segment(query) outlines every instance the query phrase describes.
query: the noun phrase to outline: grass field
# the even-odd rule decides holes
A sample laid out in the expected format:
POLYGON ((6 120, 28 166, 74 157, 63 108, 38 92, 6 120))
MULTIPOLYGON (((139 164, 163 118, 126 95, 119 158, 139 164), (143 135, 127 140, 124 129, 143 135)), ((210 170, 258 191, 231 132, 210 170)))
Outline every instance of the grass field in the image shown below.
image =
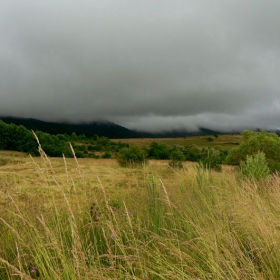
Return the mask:
POLYGON ((179 138, 154 138, 122 139, 111 139, 116 142, 120 141, 126 143, 144 147, 148 147, 152 142, 164 143, 171 146, 176 145, 180 145, 185 146, 194 144, 202 148, 205 147, 211 147, 219 149, 229 150, 232 148, 236 147, 239 143, 241 139, 241 135, 219 135, 217 139, 213 136, 198 136, 179 138), (206 139, 209 137, 213 138, 213 142, 210 142, 206 139))
POLYGON ((280 179, 277 174, 264 181, 242 181, 236 168, 224 166, 222 172, 211 172, 198 168, 195 163, 185 163, 183 169, 172 170, 165 161, 150 161, 149 165, 137 168, 120 168, 115 160, 101 159, 70 159, 41 157, 33 158, 19 153, 9 152, 0 152, 1 163, 0 174, 0 279, 160 279, 280 279, 280 203, 280 179))

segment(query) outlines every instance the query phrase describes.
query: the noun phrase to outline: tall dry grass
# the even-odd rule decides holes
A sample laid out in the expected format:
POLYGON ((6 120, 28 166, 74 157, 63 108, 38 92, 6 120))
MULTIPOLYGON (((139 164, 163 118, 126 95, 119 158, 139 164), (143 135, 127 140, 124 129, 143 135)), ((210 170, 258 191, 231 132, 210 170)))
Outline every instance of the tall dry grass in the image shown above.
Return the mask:
POLYGON ((125 169, 119 168, 113 160, 101 160, 51 159, 41 152, 41 158, 25 158, 0 167, 2 205, 0 212, 0 279, 179 279, 280 279, 280 261, 280 178, 277 174, 265 181, 245 181, 240 179, 237 172, 226 167, 219 173, 206 171, 186 163, 184 170, 172 170, 166 163, 153 161, 146 168, 125 169))

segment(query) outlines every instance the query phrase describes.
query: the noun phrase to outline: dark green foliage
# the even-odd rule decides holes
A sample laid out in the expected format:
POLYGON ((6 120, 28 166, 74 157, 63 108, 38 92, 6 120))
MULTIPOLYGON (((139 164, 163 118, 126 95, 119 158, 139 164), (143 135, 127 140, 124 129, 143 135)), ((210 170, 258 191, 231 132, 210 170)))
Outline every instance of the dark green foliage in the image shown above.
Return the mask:
POLYGON ((71 137, 72 140, 77 140, 77 136, 75 132, 72 132, 71 137))
POLYGON ((194 161, 192 162, 199 161, 201 158, 201 151, 203 150, 196 145, 188 145, 190 146, 186 146, 183 152, 185 156, 185 160, 190 161, 194 161))
POLYGON ((30 119, 9 117, 0 117, 6 123, 13 123, 17 125, 22 125, 28 129, 34 131, 38 130, 52 135, 62 134, 66 134, 70 135, 74 131, 79 140, 79 136, 84 134, 87 137, 94 137, 95 135, 104 136, 113 139, 134 138, 145 137, 146 134, 130 130, 126 128, 116 124, 109 122, 103 122, 81 123, 76 124, 66 123, 61 123, 47 122, 34 119, 30 119))
POLYGON ((220 153, 220 163, 224 163, 225 162, 229 152, 228 150, 221 150, 219 151, 220 153))
POLYGON ((212 137, 208 137, 206 138, 208 142, 213 142, 214 140, 212 137))
MULTIPOLYGON (((105 137, 101 137, 95 136, 94 139, 89 139, 83 134, 77 136, 74 131, 71 135, 63 134, 53 135, 39 131, 35 131, 42 148, 47 155, 53 157, 60 157, 63 155, 66 157, 74 157, 69 144, 71 142, 75 153, 76 157, 89 157, 98 158, 93 151, 105 152, 104 157, 109 158, 113 155, 109 152, 115 153, 130 145, 120 142, 116 143, 105 137)), ((39 155, 38 148, 38 144, 32 132, 26 129, 25 127, 12 124, 7 124, 1 121, 0 122, 0 150, 10 150, 24 152, 34 155, 39 155)))
POLYGON ((156 143, 158 142, 153 142, 150 146, 149 150, 148 151, 148 157, 154 159, 159 159, 157 160, 164 159, 169 159, 170 153, 170 147, 164 144, 156 143))
POLYGON ((276 133, 271 133, 263 131, 256 132, 245 130, 242 134, 242 139, 240 145, 236 148, 232 149, 229 153, 226 159, 226 163, 229 164, 238 165, 241 161, 245 161, 247 155, 252 155, 258 153, 259 151, 264 153, 270 169, 273 172, 277 170, 280 171, 279 164, 280 166, 280 139, 276 133))
POLYGON ((60 139, 58 136, 52 135, 38 131, 36 131, 36 134, 44 151, 48 156, 55 157, 61 157, 63 153, 66 157, 73 157, 73 155, 71 151, 69 143, 60 139))
POLYGON ((112 158, 112 157, 111 153, 107 152, 105 152, 102 156, 102 158, 106 159, 107 157, 107 159, 112 158))
POLYGON ((67 141, 68 139, 68 135, 64 134, 58 134, 57 136, 60 141, 67 141))
POLYGON ((170 155, 171 160, 180 161, 184 161, 185 159, 185 157, 182 151, 178 150, 173 150, 170 155))
POLYGON ((148 160, 147 159, 147 151, 137 146, 130 146, 132 147, 122 149, 119 154, 117 159, 120 166, 125 167, 132 167, 139 166, 147 164, 148 160))
POLYGON ((0 150, 10 150, 24 152, 32 152, 32 154, 38 154, 36 141, 31 131, 29 131, 25 128, 22 126, 17 126, 13 124, 6 124, 0 120, 0 150))
POLYGON ((178 149, 175 149, 171 152, 170 157, 171 161, 169 163, 170 166, 174 168, 183 168, 183 162, 185 159, 185 157, 182 151, 178 149))

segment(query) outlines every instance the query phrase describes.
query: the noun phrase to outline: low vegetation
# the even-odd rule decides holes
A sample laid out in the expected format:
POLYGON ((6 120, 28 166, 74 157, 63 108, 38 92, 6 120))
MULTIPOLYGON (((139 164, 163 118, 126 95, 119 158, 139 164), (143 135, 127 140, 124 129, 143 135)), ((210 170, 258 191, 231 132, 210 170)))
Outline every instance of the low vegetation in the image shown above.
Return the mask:
POLYGON ((227 164, 233 164, 238 165, 242 161, 246 160, 246 156, 255 154, 262 151, 265 155, 268 166, 271 171, 280 171, 280 137, 275 133, 271 133, 263 131, 257 132, 247 130, 242 133, 241 142, 239 146, 235 148, 230 151, 226 161, 227 164))
POLYGON ((111 160, 81 159, 51 159, 42 154, 41 158, 31 158, 20 154, 12 155, 5 152, 5 157, 10 159, 9 163, 2 166, 0 176, 1 188, 0 279, 15 279, 16 275, 21 279, 215 279, 279 279, 280 238, 279 223, 280 176, 274 174, 267 180, 252 181, 240 178, 238 170, 234 171, 231 167, 223 166, 223 172, 210 171, 192 163, 184 164, 184 168, 174 172, 165 161, 151 161, 148 166, 121 169, 116 162, 111 160))
POLYGON ((270 170, 267 163, 265 155, 262 151, 257 153, 252 155, 247 155, 246 157, 246 161, 242 161, 240 162, 241 174, 246 177, 255 179, 259 180, 260 179, 267 179, 270 173, 270 170))
MULTIPOLYGON (((194 144, 186 145, 151 142, 146 148, 121 142, 113 144, 110 139, 95 136, 90 145, 82 136, 72 135, 56 136, 60 141, 77 140, 66 148, 73 154, 58 158, 49 157, 41 145, 39 157, 16 151, 0 151, 0 279, 126 279, 280 279, 279 261, 280 257, 279 205, 280 191, 280 177, 277 171, 278 157, 272 153, 271 144, 275 152, 280 146, 274 134, 264 132, 256 133, 244 131, 240 145, 235 149, 228 151, 212 147, 202 147, 194 144), (78 158, 74 155, 85 154, 102 151, 99 160, 90 156, 78 158), (241 166, 224 165, 224 161, 241 166)), ((37 133, 40 140, 45 138, 49 136, 37 133)), ((9 141, 1 139, 1 145, 9 141)))

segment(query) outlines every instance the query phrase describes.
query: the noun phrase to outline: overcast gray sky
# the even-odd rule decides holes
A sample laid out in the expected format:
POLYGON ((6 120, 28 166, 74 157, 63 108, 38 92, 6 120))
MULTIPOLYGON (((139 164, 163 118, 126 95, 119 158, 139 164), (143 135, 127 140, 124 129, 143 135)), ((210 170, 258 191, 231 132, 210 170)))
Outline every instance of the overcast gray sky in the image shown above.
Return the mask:
POLYGON ((280 0, 78 0, 2 0, 0 4, 0 115, 28 117, 54 121, 68 120, 74 122, 81 121, 108 120, 132 129, 151 131, 178 129, 194 130, 201 126, 214 129, 260 128, 269 129, 280 128, 280 0))

